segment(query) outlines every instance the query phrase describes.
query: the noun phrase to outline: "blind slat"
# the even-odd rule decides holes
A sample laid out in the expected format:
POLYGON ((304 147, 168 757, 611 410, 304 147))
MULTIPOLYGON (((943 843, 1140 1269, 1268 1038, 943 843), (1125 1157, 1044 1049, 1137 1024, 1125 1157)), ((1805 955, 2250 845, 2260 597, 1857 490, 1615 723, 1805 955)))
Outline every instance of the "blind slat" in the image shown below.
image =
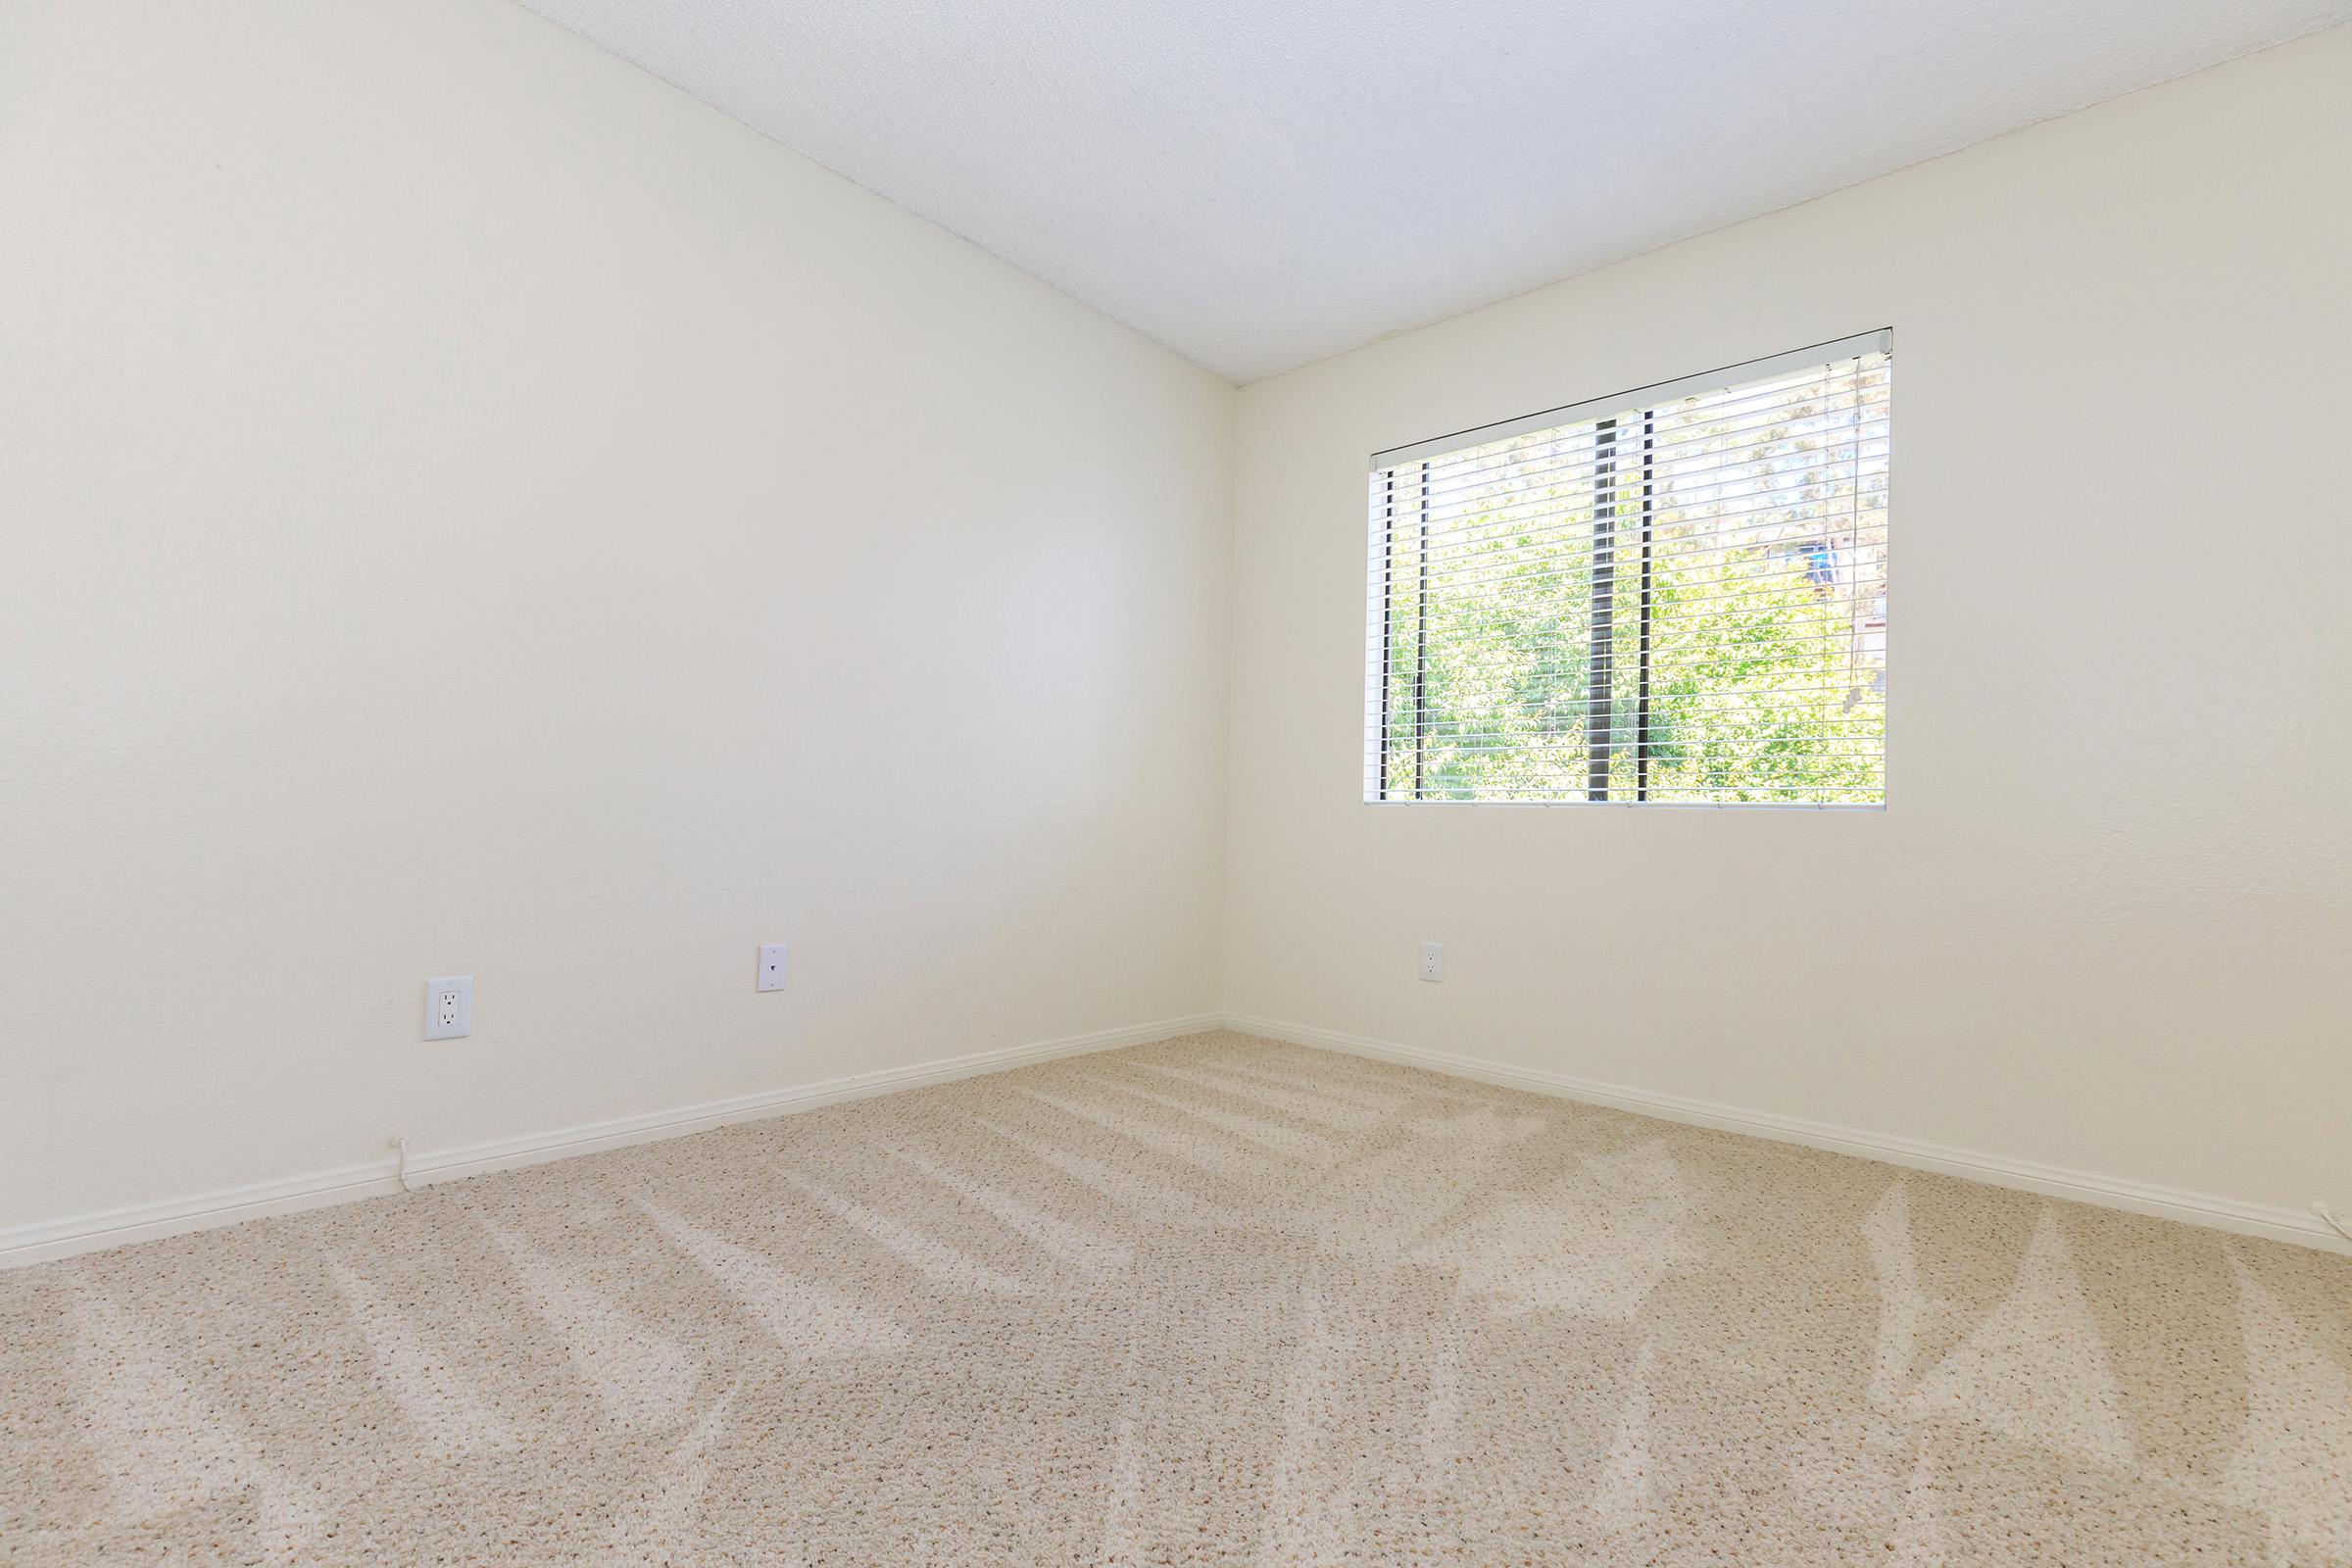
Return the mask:
MULTIPOLYGON (((1569 441, 1535 441, 1493 455, 1480 448, 1455 461, 1430 461, 1423 476, 1420 462, 1375 473, 1407 472, 1417 474, 1416 485, 1427 483, 1433 501, 1445 501, 1491 484, 1513 486, 1547 473, 1580 470, 1591 464, 1599 444, 1592 435, 1581 435, 1569 441)), ((1670 427, 1666 436, 1651 435, 1653 455, 1665 461, 1689 463, 1688 450, 1713 440, 1736 446, 1733 437, 1772 429, 1789 399, 1777 392, 1773 403, 1745 423, 1721 423, 1709 417, 1707 431, 1680 436, 1670 427)), ((1821 398, 1867 398, 1831 412, 1844 416, 1844 424, 1884 428, 1889 414, 1884 398, 1856 391, 1823 391, 1821 398)), ((1693 410, 1668 410, 1664 418, 1690 417, 1693 410)))

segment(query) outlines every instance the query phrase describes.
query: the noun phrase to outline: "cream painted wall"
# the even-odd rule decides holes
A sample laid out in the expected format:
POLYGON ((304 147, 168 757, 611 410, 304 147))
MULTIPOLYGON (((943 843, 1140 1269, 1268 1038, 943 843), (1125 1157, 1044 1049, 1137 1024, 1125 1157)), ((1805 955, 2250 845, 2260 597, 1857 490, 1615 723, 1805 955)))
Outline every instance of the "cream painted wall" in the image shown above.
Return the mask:
POLYGON ((0 1231, 375 1161, 396 1129, 428 1152, 1184 1014, 1233 1011, 2266 1204, 2352 1203, 2352 1017, 2337 975, 2352 908, 2344 612, 2352 550, 2338 467, 2352 361, 2352 29, 2336 31, 1249 388, 1232 389, 1064 298, 503 2, 16 0, 0 19, 0 1231), (1397 441, 1886 322, 1899 330, 1893 806, 1886 814, 1371 808, 1359 804, 1363 456, 1397 441), (477 975, 473 1039, 418 1041, 421 978, 477 975), (753 945, 794 943, 791 990, 750 991, 753 945), (1446 984, 1412 981, 1419 939, 1448 943, 1446 984))
POLYGON ((0 9, 0 1229, 379 1160, 394 1130, 425 1152, 1212 1009, 1218 1002, 1231 387, 522 10, 487 0, 19 0, 0 9), (422 977, 477 976, 472 1039, 420 1043, 422 977), (754 995, 754 947, 793 943, 790 990, 754 995))
POLYGON ((1227 1004, 1239 1013, 2265 1205, 2352 1204, 2352 781, 2351 490, 2344 476, 2352 376, 2352 29, 2341 28, 1247 388, 1240 408, 1229 794, 1227 1004), (1365 456, 1414 439, 1889 323, 1897 330, 1888 810, 1873 813, 1366 807, 1361 801, 1365 456), (1415 982, 1418 940, 1446 943, 1445 983, 1415 982))

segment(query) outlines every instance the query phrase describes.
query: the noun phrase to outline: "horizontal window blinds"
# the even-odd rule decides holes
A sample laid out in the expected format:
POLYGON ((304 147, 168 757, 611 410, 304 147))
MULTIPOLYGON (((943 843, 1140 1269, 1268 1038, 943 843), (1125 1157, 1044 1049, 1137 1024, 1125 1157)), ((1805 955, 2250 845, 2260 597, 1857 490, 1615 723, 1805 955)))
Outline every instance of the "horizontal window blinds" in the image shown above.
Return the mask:
POLYGON ((1592 802, 1668 805, 1878 806, 1884 804, 1888 466, 1891 413, 1890 334, 1879 332, 1376 455, 1370 488, 1366 800, 1389 802, 1592 802))

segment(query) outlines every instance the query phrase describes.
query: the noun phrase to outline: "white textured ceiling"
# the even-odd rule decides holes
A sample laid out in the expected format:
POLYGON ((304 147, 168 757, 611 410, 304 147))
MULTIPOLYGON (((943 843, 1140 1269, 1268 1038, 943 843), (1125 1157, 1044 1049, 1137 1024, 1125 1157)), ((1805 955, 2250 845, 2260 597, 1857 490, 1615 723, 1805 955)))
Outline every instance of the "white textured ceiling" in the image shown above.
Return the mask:
POLYGON ((1247 381, 1669 242, 1751 217, 2351 18, 2352 0, 524 0, 527 4, 858 182, 967 238, 1236 381, 1247 381))

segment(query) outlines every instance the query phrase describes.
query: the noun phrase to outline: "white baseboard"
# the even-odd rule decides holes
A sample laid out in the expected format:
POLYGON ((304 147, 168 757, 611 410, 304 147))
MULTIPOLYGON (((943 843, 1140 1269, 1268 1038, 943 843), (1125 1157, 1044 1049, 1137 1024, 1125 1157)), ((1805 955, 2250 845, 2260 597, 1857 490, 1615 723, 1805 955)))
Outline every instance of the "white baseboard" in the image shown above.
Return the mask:
MULTIPOLYGON (((539 1163, 1082 1054, 1149 1043, 1217 1027, 1417 1067, 1685 1123, 1712 1127, 2049 1196, 2326 1250, 2348 1250, 2316 1215, 2128 1181, 1496 1062, 1246 1014, 1203 1014, 994 1051, 412 1156, 409 1181, 418 1185, 539 1163)), ((294 1177, 0 1231, 0 1269, 263 1217, 400 1192, 390 1158, 294 1177)))
POLYGON ((1223 1025, 1238 1032, 1408 1065, 1679 1122, 1716 1128, 2063 1199, 2329 1250, 2351 1250, 2314 1214, 2176 1190, 1669 1095, 1387 1042, 1269 1018, 1228 1013, 1223 1025))
MULTIPOLYGON (((1224 1025, 1220 1014, 1202 1014, 992 1051, 650 1113, 411 1156, 408 1173, 411 1186, 550 1161, 1015 1067, 1064 1056, 1164 1040, 1224 1025)), ((0 1269, 263 1217, 397 1193, 402 1190, 391 1158, 300 1176, 0 1231, 0 1269)))

